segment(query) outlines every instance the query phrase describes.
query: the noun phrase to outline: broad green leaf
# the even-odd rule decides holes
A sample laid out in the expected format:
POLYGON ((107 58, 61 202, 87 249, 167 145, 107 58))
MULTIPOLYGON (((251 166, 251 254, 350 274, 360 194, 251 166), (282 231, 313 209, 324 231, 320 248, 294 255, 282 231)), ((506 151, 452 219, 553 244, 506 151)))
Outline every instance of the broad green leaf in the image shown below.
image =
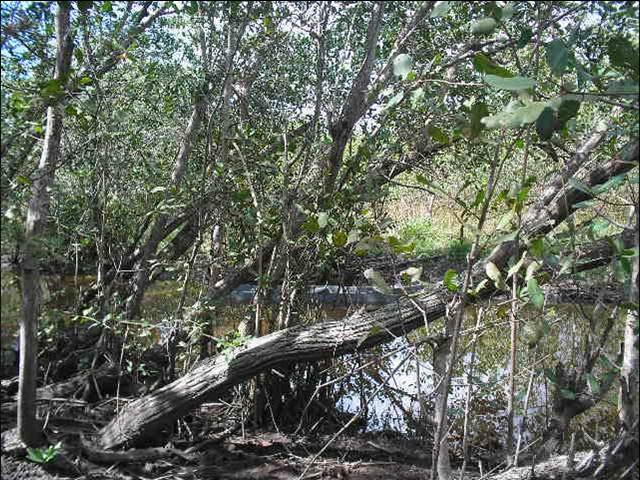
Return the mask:
POLYGON ((544 141, 550 139, 553 135, 555 128, 556 119, 554 110, 546 106, 539 116, 536 121, 536 130, 540 139, 544 141))
POLYGON ((370 284, 380 291, 385 294, 390 294, 393 292, 379 272, 375 271, 372 267, 364 271, 365 278, 369 281, 370 284))
POLYGON ((547 106, 547 102, 531 102, 529 105, 514 109, 512 108, 493 116, 483 118, 481 121, 487 128, 519 128, 525 125, 536 121, 541 113, 547 106))
POLYGON ((510 225, 511 221, 514 217, 515 213, 511 210, 502 216, 496 227, 496 230, 503 230, 506 226, 510 225))
POLYGON ((408 278, 412 283, 416 283, 421 281, 420 280, 423 270, 422 267, 410 267, 400 272, 400 276, 408 278))
POLYGON ((488 279, 485 278, 480 282, 478 284, 475 288, 473 292, 474 295, 476 295, 480 293, 484 288, 488 282, 488 279))
POLYGON ((595 186, 592 190, 594 194, 599 195, 606 192, 610 190, 618 187, 623 184, 626 178, 626 175, 618 175, 611 178, 603 184, 595 186))
POLYGON ((485 266, 485 270, 488 277, 493 281, 496 288, 501 289, 504 287, 504 281, 501 273, 497 266, 492 262, 488 262, 485 266))
POLYGON ((81 12, 86 12, 91 9, 93 2, 94 1, 90 1, 82 0, 77 2, 78 10, 81 12))
POLYGON ((431 18, 436 18, 445 16, 448 12, 452 5, 452 1, 437 1, 434 5, 430 15, 431 18))
POLYGON ((612 66, 625 70, 630 70, 633 74, 635 79, 638 79, 639 67, 639 58, 638 49, 625 37, 618 35, 608 40, 607 47, 607 51, 612 66))
POLYGON ((385 107, 387 109, 393 108, 393 107, 397 105, 403 100, 404 96, 404 92, 401 91, 392 97, 387 103, 385 107))
POLYGON ((489 18, 484 18, 474 22, 471 25, 471 30, 474 35, 486 35, 490 34, 496 29, 497 23, 495 19, 488 17, 489 18))
POLYGON ((579 110, 580 106, 580 102, 576 100, 568 99, 563 99, 562 103, 561 103, 557 113, 558 120, 561 128, 565 125, 568 120, 576 116, 579 110))
POLYGON ((346 233, 342 231, 334 231, 332 235, 332 241, 333 245, 339 248, 345 246, 347 243, 347 238, 348 238, 346 233))
POLYGON ((321 229, 327 226, 329 217, 328 216, 327 212, 319 212, 317 222, 320 229, 321 229))
POLYGON ((556 75, 562 75, 567 67, 569 59, 569 52, 564 42, 560 39, 555 39, 546 45, 546 55, 547 61, 552 72, 556 75))
POLYGON ((506 6, 502 8, 502 21, 511 19, 515 11, 514 7, 510 5, 506 5, 506 6))
POLYGON ((471 138, 475 138, 478 136, 485 126, 482 122, 482 118, 487 117, 489 114, 488 108, 486 104, 481 102, 475 104, 471 107, 470 118, 470 122, 471 138))
POLYGON ((456 281, 457 273, 455 269, 450 269, 446 271, 444 276, 443 283, 447 288, 450 292, 456 292, 459 290, 459 286, 456 281))
POLYGON ((527 290, 529 297, 530 302, 539 309, 542 309, 544 305, 544 294, 538 284, 536 279, 532 277, 527 282, 527 290))
POLYGON ((519 261, 509 269, 507 275, 506 279, 508 279, 512 276, 518 273, 518 272, 522 266, 527 256, 527 252, 525 251, 522 255, 519 261))
POLYGON ((315 215, 310 215, 303 224, 302 227, 304 230, 311 234, 317 233, 318 232, 320 228, 318 222, 318 221, 315 215))
MULTIPOLYGON (((639 92, 639 86, 637 81, 627 80, 613 80, 609 82, 607 86, 606 93, 618 95, 637 95, 639 92)), ((586 95, 585 99, 590 99, 586 95)))
POLYGON ((477 53, 474 57, 473 63, 475 70, 481 73, 489 74, 494 75, 501 77, 509 78, 514 76, 510 71, 492 61, 486 54, 482 53, 477 53))
POLYGON ((526 90, 532 88, 536 85, 535 81, 526 77, 521 77, 519 76, 507 78, 489 74, 485 76, 485 82, 490 86, 497 89, 504 90, 515 91, 526 90))
POLYGON ((556 384, 557 382, 557 377, 553 369, 549 368, 545 368, 544 371, 545 376, 551 383, 556 384))
POLYGON ((347 239, 347 244, 349 244, 357 242, 360 240, 360 231, 357 229, 352 229, 351 231, 350 229, 347 239))
POLYGON ((585 201, 579 202, 573 205, 574 210, 575 209, 590 208, 594 206, 598 203, 596 200, 587 200, 585 201))
POLYGON ((449 143, 449 138, 442 129, 431 124, 428 128, 428 132, 431 137, 437 142, 445 145, 449 143))
POLYGON ((101 12, 106 13, 111 13, 113 9, 112 4, 112 2, 107 0, 102 3, 101 12))
POLYGON ((406 79, 408 75, 412 68, 413 60, 411 56, 407 54, 400 54, 393 60, 393 67, 394 75, 406 79))
POLYGON ((577 397, 576 393, 570 390, 564 388, 560 390, 560 394, 563 398, 571 400, 575 400, 577 397))
POLYGON ((598 381, 594 375, 590 373, 586 373, 586 379, 590 389, 593 395, 597 395, 596 396, 600 394, 600 385, 598 381))
POLYGON ((594 194, 593 190, 588 186, 573 176, 572 178, 568 179, 568 182, 567 182, 570 186, 574 188, 590 195, 594 194))
POLYGON ((525 26, 521 29, 519 38, 517 42, 517 48, 520 49, 526 46, 530 41, 533 37, 533 30, 530 28, 525 26))
POLYGON ((540 268, 540 264, 538 262, 534 261, 528 265, 526 270, 525 281, 529 282, 529 279, 533 278, 533 276, 538 269, 540 268))
POLYGON ((83 76, 85 77, 81 77, 79 81, 80 85, 88 85, 92 83, 93 83, 93 79, 87 76, 83 76))
POLYGON ((425 93, 424 89, 420 87, 412 92, 410 97, 411 107, 416 108, 420 103, 424 99, 425 93))

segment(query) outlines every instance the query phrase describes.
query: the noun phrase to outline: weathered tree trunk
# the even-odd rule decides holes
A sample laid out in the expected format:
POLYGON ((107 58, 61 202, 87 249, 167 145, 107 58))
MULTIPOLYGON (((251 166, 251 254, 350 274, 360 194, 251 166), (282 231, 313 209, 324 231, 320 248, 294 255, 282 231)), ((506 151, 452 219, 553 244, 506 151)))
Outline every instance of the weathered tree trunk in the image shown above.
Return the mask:
MULTIPOLYGON (((137 401, 128 404, 114 420, 102 430, 99 442, 104 448, 114 448, 127 444, 139 444, 153 439, 163 427, 208 399, 215 398, 234 385, 279 365, 314 361, 356 351, 385 342, 443 316, 451 296, 445 287, 437 287, 432 290, 417 293, 410 298, 403 298, 372 313, 360 311, 343 320, 287 329, 248 342, 246 346, 229 354, 206 360, 182 378, 137 401), (420 305, 422 312, 415 308, 415 304, 420 305)), ((546 205, 535 205, 525 216, 524 230, 531 239, 549 232, 571 214, 575 203, 591 198, 590 194, 569 186, 561 187, 555 200, 546 205)), ((612 176, 627 172, 637 165, 638 157, 638 144, 634 143, 622 157, 596 167, 585 178, 583 182, 592 187, 604 183, 612 176)), ((488 259, 500 268, 505 266, 513 250, 513 242, 505 242, 494 249, 488 259)), ((476 279, 484 277, 484 264, 480 263, 475 270, 476 279)), ((494 291, 487 286, 476 298, 481 299, 494 291)))
MULTIPOLYGON (((623 362, 621 372, 621 383, 619 396, 620 410, 620 422, 626 430, 630 430, 638 418, 639 406, 639 339, 638 335, 639 321, 638 307, 639 281, 639 258, 637 254, 634 258, 629 290, 629 302, 636 307, 629 308, 626 318, 624 340, 623 362)), ((638 246, 638 224, 636 223, 635 245, 638 246)))
MULTIPOLYGON (((49 191, 54 181, 56 164, 59 157, 63 120, 63 104, 58 99, 55 104, 49 106, 47 110, 47 122, 44 146, 32 188, 32 193, 27 212, 24 253, 22 271, 23 317, 20 326, 20 356, 18 406, 18 433, 22 441, 29 446, 37 445, 41 440, 41 434, 36 417, 37 341, 38 317, 41 303, 39 261, 42 251, 42 235, 46 227, 49 210, 49 191)), ((54 78, 63 87, 66 83, 70 67, 73 47, 72 33, 70 29, 70 16, 71 4, 59 1, 56 16, 56 28, 57 48, 54 78)))

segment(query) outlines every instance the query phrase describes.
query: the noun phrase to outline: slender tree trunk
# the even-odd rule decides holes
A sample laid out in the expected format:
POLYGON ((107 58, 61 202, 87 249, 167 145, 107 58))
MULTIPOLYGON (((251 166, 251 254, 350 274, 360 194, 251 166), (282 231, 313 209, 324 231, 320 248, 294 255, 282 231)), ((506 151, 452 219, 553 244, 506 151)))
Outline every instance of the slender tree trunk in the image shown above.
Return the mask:
POLYGON ((438 345, 434 352, 434 359, 433 368, 436 375, 435 381, 439 383, 434 400, 436 407, 434 415, 434 442, 437 442, 438 436, 438 432, 446 432, 441 437, 437 461, 437 472, 439 480, 448 480, 452 477, 452 473, 446 433, 448 429, 448 421, 447 408, 440 408, 441 404, 447 396, 445 391, 449 389, 449 384, 446 380, 447 368, 451 345, 450 337, 454 334, 456 315, 450 314, 446 317, 445 326, 445 340, 438 345))
MULTIPOLYGON (((29 446, 37 445, 41 440, 41 433, 36 417, 37 343, 38 316, 41 304, 39 261, 42 251, 43 234, 46 227, 49 210, 49 192, 54 180, 56 164, 59 158, 63 119, 63 110, 61 101, 47 108, 47 122, 44 146, 32 188, 32 193, 27 212, 24 254, 22 266, 23 301, 23 313, 20 329, 20 353, 18 411, 18 433, 22 441, 29 446)), ((57 44, 56 65, 54 77, 63 86, 69 73, 73 43, 70 28, 70 2, 59 2, 55 20, 57 44)))
MULTIPOLYGON (((638 417, 639 407, 639 355, 638 338, 639 318, 638 311, 639 277, 639 258, 637 254, 634 258, 629 290, 629 302, 636 305, 629 308, 626 318, 624 340, 623 362, 621 372, 621 384, 619 396, 620 410, 620 422, 626 430, 631 430, 638 417)), ((638 225, 636 222, 636 230, 635 245, 638 246, 638 225)))

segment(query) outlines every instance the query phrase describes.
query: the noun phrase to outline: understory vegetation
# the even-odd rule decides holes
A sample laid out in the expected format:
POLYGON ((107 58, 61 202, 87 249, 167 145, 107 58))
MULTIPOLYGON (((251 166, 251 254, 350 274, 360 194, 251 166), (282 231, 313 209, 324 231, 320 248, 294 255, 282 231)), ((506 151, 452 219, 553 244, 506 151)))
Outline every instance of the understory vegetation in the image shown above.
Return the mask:
POLYGON ((1 214, 2 296, 1 363, 2 478, 209 479, 369 478, 434 479, 599 478, 638 479, 638 219, 639 5, 636 1, 462 2, 93 1, 5 2, 1 6, 1 214))

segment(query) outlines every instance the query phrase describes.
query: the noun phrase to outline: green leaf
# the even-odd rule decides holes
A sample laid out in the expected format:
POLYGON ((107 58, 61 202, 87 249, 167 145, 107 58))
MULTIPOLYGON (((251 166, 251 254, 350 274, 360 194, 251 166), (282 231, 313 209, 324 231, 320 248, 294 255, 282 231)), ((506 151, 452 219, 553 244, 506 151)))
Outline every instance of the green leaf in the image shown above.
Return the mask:
POLYGON ((522 266, 527 256, 527 252, 525 251, 519 261, 509 269, 507 275, 506 279, 508 279, 512 276, 518 273, 518 272, 522 266))
POLYGON ((310 217, 309 215, 303 224, 302 223, 302 228, 306 231, 311 234, 317 233, 320 229, 317 218, 315 215, 310 215, 310 217))
POLYGON ((572 178, 569 178, 567 183, 572 187, 590 195, 594 195, 594 193, 592 189, 588 186, 576 178, 574 177, 570 177, 572 178))
POLYGON ((59 97, 64 94, 64 90, 60 79, 53 79, 44 83, 41 88, 40 93, 43 98, 50 99, 54 99, 59 97))
POLYGON ((575 400, 577 397, 576 393, 570 390, 562 388, 561 390, 560 388, 560 394, 563 398, 571 400, 575 400))
POLYGON ((567 67, 569 59, 569 52, 564 42, 560 39, 555 39, 545 46, 547 61, 552 72, 556 75, 562 75, 567 67))
POLYGON ((339 247, 337 248, 343 247, 347 244, 347 240, 348 238, 346 233, 342 231, 334 231, 332 235, 332 242, 334 246, 339 247))
POLYGON ((432 139, 433 139, 437 142, 445 145, 449 143, 449 138, 442 129, 431 124, 428 128, 428 132, 432 139))
POLYGON ((492 61, 486 54, 482 53, 478 53, 474 56, 473 63, 475 70, 481 73, 494 75, 506 78, 510 78, 514 76, 510 71, 492 61))
POLYGON ((541 113, 547 106, 547 102, 532 102, 527 105, 520 107, 508 106, 506 110, 494 116, 486 117, 480 121, 488 128, 519 128, 525 125, 536 121, 541 113))
POLYGON ((638 50, 627 38, 620 36, 610 38, 607 44, 607 52, 612 66, 624 70, 628 70, 632 72, 635 79, 638 80, 639 66, 639 59, 638 50))
POLYGON ((430 15, 431 18, 436 18, 445 16, 448 12, 451 7, 453 2, 449 1, 437 1, 434 5, 430 15))
POLYGON ((555 127, 556 120, 555 117, 555 113, 552 108, 546 107, 539 116, 536 121, 536 130, 540 139, 544 141, 548 140, 552 137, 555 127))
MULTIPOLYGON (((610 94, 621 95, 637 95, 639 92, 639 86, 637 81, 634 81, 627 79, 623 80, 613 80, 609 82, 607 86, 606 93, 610 94)), ((589 96, 584 98, 589 99, 589 96)))
POLYGON ((557 382, 557 377, 553 369, 549 368, 545 368, 544 371, 545 376, 552 384, 556 384, 557 382))
POLYGON ((573 205, 574 210, 575 209, 590 208, 594 206, 598 203, 596 200, 587 200, 585 201, 579 202, 573 205))
POLYGON ((486 278, 481 281, 478 284, 473 291, 473 295, 478 295, 485 287, 488 282, 488 278, 487 280, 486 278))
POLYGON ((349 231, 349 232, 347 240, 347 244, 351 244, 359 241, 360 239, 360 231, 357 229, 353 229, 349 231))
POLYGON ((504 90, 515 91, 526 90, 532 88, 536 85, 536 82, 530 78, 517 76, 516 77, 506 78, 495 75, 485 75, 485 82, 490 86, 497 89, 504 90))
POLYGON ((412 92, 410 97, 411 107, 416 108, 420 103, 424 99, 425 93, 424 89, 421 87, 412 92))
POLYGON ((505 286, 503 278, 501 273, 497 266, 492 262, 488 262, 485 266, 485 270, 488 277, 493 281, 496 288, 501 289, 505 286))
POLYGON ((91 9, 93 2, 94 1, 91 1, 81 0, 77 2, 78 10, 83 13, 86 12, 91 9))
POLYGON ((93 79, 87 76, 83 76, 85 77, 81 77, 79 81, 80 85, 88 85, 92 83, 93 83, 93 79))
POLYGON ((539 270, 540 266, 541 266, 538 262, 534 261, 528 265, 526 270, 525 281, 529 282, 529 279, 533 278, 533 276, 537 270, 539 270))
POLYGON ((319 212, 317 222, 320 229, 321 229, 327 226, 329 218, 327 213, 325 212, 319 212))
POLYGON ((471 24, 471 32, 475 35, 487 35, 492 33, 495 29, 497 25, 497 21, 494 18, 488 17, 480 20, 476 21, 471 24))
POLYGON ((488 108, 486 104, 482 102, 474 104, 471 109, 470 116, 470 122, 471 138, 476 138, 485 127, 482 122, 482 118, 487 117, 489 114, 488 108))
POLYGON ((407 54, 400 54, 396 56, 393 62, 393 71, 396 76, 406 79, 408 75, 412 68, 413 60, 411 56, 407 54))
POLYGON ((520 49, 526 46, 530 41, 533 37, 533 31, 531 28, 527 27, 523 27, 521 30, 519 38, 517 42, 517 48, 520 49))
POLYGON ((611 178, 604 183, 600 185, 594 186, 592 190, 595 195, 599 195, 606 192, 610 190, 618 187, 623 184, 626 178, 626 174, 618 175, 611 178))
POLYGON ((370 284, 380 291, 385 294, 389 294, 393 293, 393 292, 379 272, 375 271, 372 267, 364 271, 365 278, 369 281, 370 284))
POLYGON ((544 305, 544 293, 540 288, 538 284, 536 279, 532 277, 527 282, 527 290, 529 297, 530 302, 538 309, 542 309, 544 305))
POLYGON ((105 1, 102 3, 101 12, 105 13, 109 13, 113 11, 112 2, 110 1, 105 1))
POLYGON ((580 102, 576 100, 568 99, 563 99, 562 103, 561 103, 557 113, 558 121, 562 129, 568 120, 576 116, 579 110, 580 106, 580 102))
POLYGON ((385 106, 385 109, 389 109, 392 108, 397 105, 403 100, 404 96, 404 92, 401 91, 395 95, 389 100, 385 106))
POLYGON ((443 283, 447 288, 450 292, 456 292, 459 290, 459 286, 456 281, 457 273, 455 269, 450 269, 446 271, 444 276, 443 283))
POLYGON ((508 224, 509 226, 511 221, 514 217, 515 213, 511 210, 502 216, 496 227, 496 230, 503 230, 508 224))
POLYGON ((594 375, 590 373, 586 373, 586 379, 590 389, 593 395, 597 395, 596 396, 600 394, 600 385, 598 381, 594 375))
POLYGON ((409 279, 410 282, 415 283, 419 282, 423 271, 422 267, 410 267, 400 272, 401 277, 409 279))

